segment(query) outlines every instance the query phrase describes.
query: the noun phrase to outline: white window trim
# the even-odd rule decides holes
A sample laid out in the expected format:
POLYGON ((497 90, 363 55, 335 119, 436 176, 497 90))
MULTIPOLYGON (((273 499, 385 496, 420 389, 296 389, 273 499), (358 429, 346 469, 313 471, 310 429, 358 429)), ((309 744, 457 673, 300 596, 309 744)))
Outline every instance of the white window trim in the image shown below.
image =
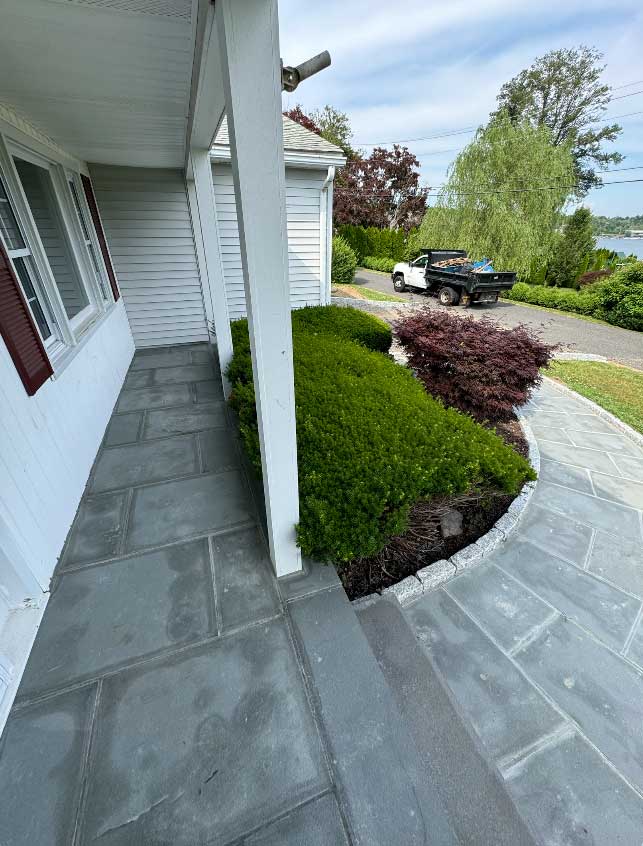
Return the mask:
POLYGON ((108 297, 104 298, 89 254, 68 181, 70 174, 74 179, 78 196, 90 224, 88 228, 100 268, 105 266, 93 223, 86 208, 84 191, 78 191, 79 180, 76 173, 18 141, 0 134, 0 168, 11 205, 28 248, 25 252, 33 263, 53 321, 52 334, 44 344, 55 372, 61 370, 74 349, 104 313, 114 306, 110 284, 105 285, 108 297), (68 318, 15 165, 14 155, 49 171, 55 201, 77 274, 88 298, 88 305, 72 319, 68 318))
POLYGON ((79 173, 65 168, 64 172, 68 202, 72 215, 78 239, 85 247, 84 254, 88 270, 88 275, 94 282, 96 295, 99 301, 105 308, 110 306, 114 301, 111 284, 94 224, 79 173), (82 223, 71 190, 72 182, 74 187, 82 218, 82 223), (89 252, 90 245, 98 267, 99 279, 89 252), (89 235, 87 240, 83 229, 83 223, 89 235))

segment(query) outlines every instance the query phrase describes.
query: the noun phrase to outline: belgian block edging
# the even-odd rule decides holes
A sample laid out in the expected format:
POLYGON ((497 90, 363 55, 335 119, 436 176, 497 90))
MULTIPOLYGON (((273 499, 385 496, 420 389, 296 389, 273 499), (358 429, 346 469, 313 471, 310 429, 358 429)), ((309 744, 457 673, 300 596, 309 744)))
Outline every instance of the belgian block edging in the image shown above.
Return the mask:
MULTIPOLYGON (((431 564, 383 591, 383 595, 393 595, 401 605, 406 605, 420 598, 424 593, 434 590, 464 570, 473 568, 481 563, 514 532, 535 490, 536 481, 526 482, 519 494, 510 505, 507 511, 486 534, 450 557, 431 564)), ((531 465, 538 475, 540 469, 540 455, 536 439, 526 418, 516 409, 517 415, 529 450, 528 457, 531 465)), ((356 602, 366 603, 368 596, 356 602)))

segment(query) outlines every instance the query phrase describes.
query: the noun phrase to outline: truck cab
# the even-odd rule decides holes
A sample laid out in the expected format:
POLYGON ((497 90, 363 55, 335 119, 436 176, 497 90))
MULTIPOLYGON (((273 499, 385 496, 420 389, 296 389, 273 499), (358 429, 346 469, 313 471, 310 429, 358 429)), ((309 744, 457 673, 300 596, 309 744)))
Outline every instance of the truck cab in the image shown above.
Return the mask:
POLYGON ((427 290, 427 283, 425 277, 426 268, 428 260, 428 255, 424 254, 409 262, 399 262, 394 267, 392 275, 394 289, 401 292, 408 288, 415 288, 427 290))

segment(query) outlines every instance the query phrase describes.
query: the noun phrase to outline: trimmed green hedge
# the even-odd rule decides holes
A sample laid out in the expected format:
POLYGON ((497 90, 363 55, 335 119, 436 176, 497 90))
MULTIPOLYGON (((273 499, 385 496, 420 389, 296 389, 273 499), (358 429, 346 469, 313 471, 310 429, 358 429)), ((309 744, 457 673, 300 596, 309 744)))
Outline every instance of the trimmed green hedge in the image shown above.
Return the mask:
POLYGON ((339 236, 335 236, 332 240, 331 281, 337 284, 352 284, 357 264, 357 256, 345 239, 339 236))
POLYGON ((366 268, 388 273, 392 272, 395 265, 397 263, 395 259, 370 256, 362 257, 361 265, 366 268))
POLYGON ((643 331, 643 261, 629 265, 614 273, 607 279, 587 286, 579 291, 571 289, 521 283, 515 284, 512 289, 504 294, 504 298, 594 317, 618 326, 638 331, 643 331))
MULTIPOLYGON (((410 506, 420 499, 457 494, 477 487, 516 492, 525 480, 535 478, 527 462, 490 431, 429 396, 408 369, 398 366, 388 357, 347 339, 343 325, 335 335, 328 331, 312 331, 304 317, 300 326, 293 319, 293 335, 300 501, 300 521, 296 533, 303 553, 323 560, 344 561, 378 552, 392 536, 405 530, 410 506)), ((227 373, 234 385, 230 403, 238 413, 243 444, 252 463, 260 472, 260 452, 246 321, 233 324, 234 359, 227 373)))
POLYGON ((366 257, 385 258, 400 261, 409 259, 409 251, 417 239, 417 229, 407 232, 401 229, 379 229, 375 227, 364 227, 348 224, 338 227, 338 233, 348 243, 355 253, 359 262, 363 262, 366 257))

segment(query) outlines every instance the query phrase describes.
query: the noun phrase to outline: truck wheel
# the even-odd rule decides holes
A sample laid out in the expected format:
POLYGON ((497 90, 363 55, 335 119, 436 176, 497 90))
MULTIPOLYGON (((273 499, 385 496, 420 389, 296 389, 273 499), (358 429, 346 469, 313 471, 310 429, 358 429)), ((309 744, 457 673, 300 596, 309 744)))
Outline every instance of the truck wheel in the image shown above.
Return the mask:
POLYGON ((399 274, 394 277, 393 284, 394 290, 398 292, 403 292, 406 290, 406 286, 404 276, 399 274))
POLYGON ((442 305, 447 306, 457 305, 460 299, 459 295, 452 287, 445 286, 440 289, 438 296, 439 301, 442 305))

